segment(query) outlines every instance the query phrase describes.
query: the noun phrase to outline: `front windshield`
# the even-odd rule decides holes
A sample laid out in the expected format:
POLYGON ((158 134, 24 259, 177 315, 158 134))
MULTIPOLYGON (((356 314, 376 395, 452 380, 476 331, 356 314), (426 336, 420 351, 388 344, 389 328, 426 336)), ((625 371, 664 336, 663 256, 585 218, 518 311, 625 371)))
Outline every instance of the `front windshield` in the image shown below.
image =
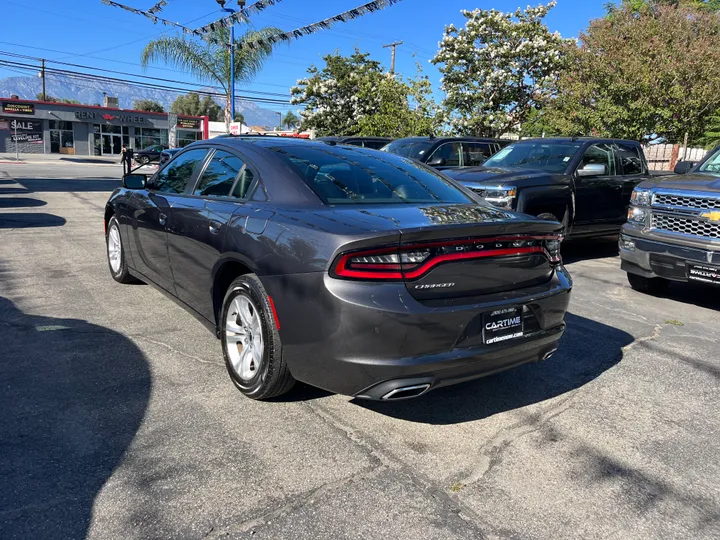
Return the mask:
POLYGON ((716 173, 714 174, 720 173, 720 147, 718 147, 713 154, 710 155, 698 168, 698 172, 716 173))
POLYGON ((488 168, 507 168, 540 169, 555 173, 563 173, 571 160, 581 146, 580 142, 570 142, 566 143, 534 141, 516 143, 509 145, 487 160, 482 166, 488 168))
POLYGON ((434 144, 428 141, 408 141, 398 140, 390 143, 383 147, 381 150, 413 159, 422 160, 434 144))

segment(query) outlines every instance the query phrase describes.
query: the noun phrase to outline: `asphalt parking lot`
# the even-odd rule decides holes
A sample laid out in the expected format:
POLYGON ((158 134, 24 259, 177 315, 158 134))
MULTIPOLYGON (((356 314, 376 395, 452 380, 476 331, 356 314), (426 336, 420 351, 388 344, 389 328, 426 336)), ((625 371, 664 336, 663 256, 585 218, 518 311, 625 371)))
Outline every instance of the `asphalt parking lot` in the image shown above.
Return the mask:
POLYGON ((242 397, 229 382, 217 341, 195 319, 148 285, 122 286, 112 280, 107 270, 102 220, 104 204, 120 173, 119 165, 0 165, 0 526, 0 539, 87 538, 230 538, 561 539, 720 538, 720 290, 672 285, 668 298, 654 298, 631 291, 619 266, 614 239, 566 244, 564 256, 575 282, 567 332, 558 353, 548 361, 432 393, 411 402, 367 403, 301 386, 274 402, 254 402, 242 397))

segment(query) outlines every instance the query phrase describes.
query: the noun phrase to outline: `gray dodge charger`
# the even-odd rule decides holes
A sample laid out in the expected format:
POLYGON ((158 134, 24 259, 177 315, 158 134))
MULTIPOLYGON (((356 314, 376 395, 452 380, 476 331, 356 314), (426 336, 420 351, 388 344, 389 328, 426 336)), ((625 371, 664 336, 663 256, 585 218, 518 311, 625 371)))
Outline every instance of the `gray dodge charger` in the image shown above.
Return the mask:
POLYGON ((121 283, 141 280, 160 289, 211 329, 220 340, 230 378, 243 395, 263 400, 287 392, 296 380, 358 398, 393 400, 419 396, 431 389, 480 377, 552 356, 563 333, 572 282, 560 259, 560 224, 492 207, 441 173, 407 158, 364 148, 268 137, 229 137, 190 144, 151 176, 129 174, 110 198, 104 211, 108 261, 112 278, 121 283))

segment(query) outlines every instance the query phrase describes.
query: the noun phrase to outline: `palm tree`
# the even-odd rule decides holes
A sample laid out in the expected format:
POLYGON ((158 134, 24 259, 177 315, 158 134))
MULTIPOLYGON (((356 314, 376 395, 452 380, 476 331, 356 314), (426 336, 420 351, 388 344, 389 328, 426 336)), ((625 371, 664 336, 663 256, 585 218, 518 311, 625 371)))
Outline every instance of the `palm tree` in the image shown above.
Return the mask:
MULTIPOLYGON (((211 32, 201 41, 189 39, 182 35, 166 37, 151 41, 144 49, 141 56, 141 64, 146 69, 152 62, 162 62, 186 72, 200 81, 218 84, 226 96, 225 121, 228 127, 231 120, 230 75, 230 53, 229 48, 218 43, 230 43, 230 31, 226 28, 220 28, 211 32)), ((256 43, 254 47, 245 46, 247 43, 271 36, 281 31, 276 28, 266 27, 259 30, 250 30, 235 40, 235 82, 249 82, 263 66, 272 52, 272 44, 265 42, 256 43)))
POLYGON ((282 123, 286 128, 295 127, 299 124, 300 120, 292 111, 288 111, 282 120, 282 123))
POLYGON ((236 112, 234 119, 235 122, 240 122, 241 124, 245 124, 245 120, 244 115, 240 112, 236 112))

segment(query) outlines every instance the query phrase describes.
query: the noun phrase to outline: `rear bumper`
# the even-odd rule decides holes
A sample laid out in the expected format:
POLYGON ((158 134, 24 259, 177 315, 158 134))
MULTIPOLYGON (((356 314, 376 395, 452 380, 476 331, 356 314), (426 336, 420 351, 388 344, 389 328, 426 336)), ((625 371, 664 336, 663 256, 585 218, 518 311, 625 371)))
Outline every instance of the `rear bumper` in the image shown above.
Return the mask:
POLYGON ((337 280, 319 273, 261 278, 267 290, 274 299, 280 323, 283 354, 294 377, 299 380, 338 393, 378 400, 396 387, 426 383, 435 388, 495 373, 527 362, 540 360, 556 349, 564 328, 564 317, 568 306, 572 284, 569 276, 561 266, 548 283, 518 291, 484 295, 465 305, 449 302, 432 305, 415 301, 402 283, 367 283, 337 280), (482 341, 482 314, 505 307, 523 307, 524 337, 486 346, 482 341))
POLYGON ((624 226, 619 241, 622 270, 649 278, 660 277, 666 279, 685 282, 689 281, 688 276, 688 264, 720 266, 720 250, 705 249, 693 246, 685 246, 678 242, 644 238, 634 227, 624 226), (633 249, 628 248, 628 242, 633 243, 633 249))

